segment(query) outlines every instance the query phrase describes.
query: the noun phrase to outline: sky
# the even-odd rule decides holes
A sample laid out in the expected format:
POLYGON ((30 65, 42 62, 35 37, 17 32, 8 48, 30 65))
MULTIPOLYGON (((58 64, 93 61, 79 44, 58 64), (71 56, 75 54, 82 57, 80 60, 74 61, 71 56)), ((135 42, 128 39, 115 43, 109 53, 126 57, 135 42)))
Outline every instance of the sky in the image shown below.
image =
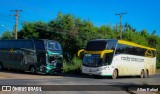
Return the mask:
POLYGON ((117 13, 127 12, 127 14, 123 16, 123 20, 122 21, 123 25, 126 23, 130 24, 132 27, 139 31, 145 29, 150 33, 151 33, 155 30, 156 30, 156 34, 160 36, 160 0, 0 0, 0 35, 5 31, 7 30, 12 31, 15 23, 15 19, 13 15, 16 13, 9 10, 24 10, 21 12, 19 12, 19 23, 18 27, 19 31, 22 27, 21 23, 22 24, 25 21, 29 22, 40 21, 48 22, 56 17, 58 12, 62 12, 64 14, 71 14, 84 20, 90 20, 95 26, 99 26, 106 25, 114 26, 120 22, 119 16, 114 15, 117 13))

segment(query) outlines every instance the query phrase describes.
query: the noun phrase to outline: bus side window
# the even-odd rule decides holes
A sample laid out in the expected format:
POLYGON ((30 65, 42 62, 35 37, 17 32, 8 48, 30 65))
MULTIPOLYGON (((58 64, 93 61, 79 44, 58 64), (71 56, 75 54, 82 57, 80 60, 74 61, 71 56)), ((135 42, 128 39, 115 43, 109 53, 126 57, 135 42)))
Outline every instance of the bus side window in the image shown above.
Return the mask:
POLYGON ((106 46, 107 46, 107 50, 115 50, 115 49, 117 42, 108 42, 106 46))
POLYGON ((118 44, 116 51, 116 54, 119 54, 124 53, 124 49, 125 50, 123 45, 122 44, 118 44))
POLYGON ((156 52, 154 51, 152 51, 153 55, 154 58, 156 56, 156 52))
POLYGON ((112 61, 113 55, 113 53, 111 53, 107 54, 109 53, 105 54, 104 59, 104 64, 106 65, 110 65, 112 61))
POLYGON ((9 45, 8 47, 9 43, 7 41, 3 40, 1 41, 0 42, 0 48, 9 48, 9 45))
POLYGON ((55 45, 54 49, 55 47, 55 50, 60 50, 59 44, 57 43, 55 43, 54 47, 55 45))
POLYGON ((138 48, 138 55, 140 56, 144 56, 145 54, 145 49, 141 48, 138 48))

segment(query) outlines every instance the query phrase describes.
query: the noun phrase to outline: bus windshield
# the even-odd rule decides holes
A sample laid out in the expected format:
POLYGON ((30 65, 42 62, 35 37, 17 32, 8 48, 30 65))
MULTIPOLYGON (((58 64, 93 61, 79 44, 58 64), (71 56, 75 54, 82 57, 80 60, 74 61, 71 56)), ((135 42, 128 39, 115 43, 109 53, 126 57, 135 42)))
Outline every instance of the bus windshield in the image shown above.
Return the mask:
POLYGON ((103 63, 100 57, 100 55, 96 55, 86 54, 83 59, 83 66, 94 67, 98 67, 103 65, 103 63))
POLYGON ((105 50, 107 42, 105 41, 92 41, 88 42, 88 43, 85 49, 88 51, 100 51, 105 50))
POLYGON ((48 42, 48 47, 46 47, 50 50, 62 50, 60 44, 55 42, 48 42))
POLYGON ((101 40, 97 40, 95 41, 91 41, 87 43, 85 50, 90 51, 101 51, 106 49, 109 50, 115 50, 115 49, 117 42, 118 41, 111 40, 113 41, 109 40, 107 41, 101 40))

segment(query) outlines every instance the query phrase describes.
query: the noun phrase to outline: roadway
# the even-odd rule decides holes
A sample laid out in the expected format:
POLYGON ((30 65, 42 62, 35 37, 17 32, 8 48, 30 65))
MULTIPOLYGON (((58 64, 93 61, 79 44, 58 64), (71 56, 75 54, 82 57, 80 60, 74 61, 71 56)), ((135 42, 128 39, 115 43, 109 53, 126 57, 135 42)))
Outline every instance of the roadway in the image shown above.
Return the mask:
MULTIPOLYGON (((101 85, 101 86, 104 85, 109 86, 110 90, 104 91, 66 91, 55 91, 31 92, 29 93, 37 94, 42 93, 42 94, 46 93, 53 94, 76 94, 97 94, 118 94, 116 93, 123 94, 131 94, 131 92, 137 93, 140 94, 156 94, 156 92, 143 92, 131 91, 127 88, 128 89, 121 88, 124 86, 137 85, 160 85, 160 74, 157 74, 148 78, 140 79, 142 78, 134 77, 121 77, 117 79, 113 80, 113 79, 107 77, 103 78, 96 78, 91 76, 77 75, 66 75, 68 74, 62 75, 47 75, 43 74, 33 75, 28 72, 23 73, 15 71, 10 71, 6 70, 8 71, 0 71, 0 85, 77 85, 88 85, 92 87, 92 86, 101 85), (118 87, 118 85, 121 85, 122 87, 118 87)), ((0 94, 10 94, 10 92, 0 92, 0 94)), ((22 93, 26 93, 25 92, 12 92, 12 94, 22 93)))

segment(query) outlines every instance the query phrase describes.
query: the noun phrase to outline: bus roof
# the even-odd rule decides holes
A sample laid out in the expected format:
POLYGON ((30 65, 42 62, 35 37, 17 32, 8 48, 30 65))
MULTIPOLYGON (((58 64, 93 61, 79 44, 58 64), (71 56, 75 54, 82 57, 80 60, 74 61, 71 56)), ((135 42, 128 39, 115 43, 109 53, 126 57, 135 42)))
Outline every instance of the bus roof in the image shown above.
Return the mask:
POLYGON ((31 40, 35 41, 37 40, 40 41, 48 41, 57 42, 59 41, 45 39, 0 39, 0 41, 20 41, 18 40, 24 41, 22 40, 26 41, 24 40, 33 41, 31 40))
POLYGON ((112 41, 119 41, 116 39, 94 39, 92 40, 91 40, 88 42, 93 41, 107 41, 105 42, 112 41))
POLYGON ((124 44, 137 47, 147 49, 156 51, 156 49, 154 48, 147 47, 142 45, 136 44, 136 43, 123 40, 111 39, 94 39, 88 42, 95 41, 107 41, 105 42, 112 41, 116 41, 121 44, 124 44))
POLYGON ((152 48, 144 46, 131 42, 123 40, 118 40, 118 43, 123 44, 124 44, 137 47, 147 49, 156 51, 156 49, 154 48, 152 48))

